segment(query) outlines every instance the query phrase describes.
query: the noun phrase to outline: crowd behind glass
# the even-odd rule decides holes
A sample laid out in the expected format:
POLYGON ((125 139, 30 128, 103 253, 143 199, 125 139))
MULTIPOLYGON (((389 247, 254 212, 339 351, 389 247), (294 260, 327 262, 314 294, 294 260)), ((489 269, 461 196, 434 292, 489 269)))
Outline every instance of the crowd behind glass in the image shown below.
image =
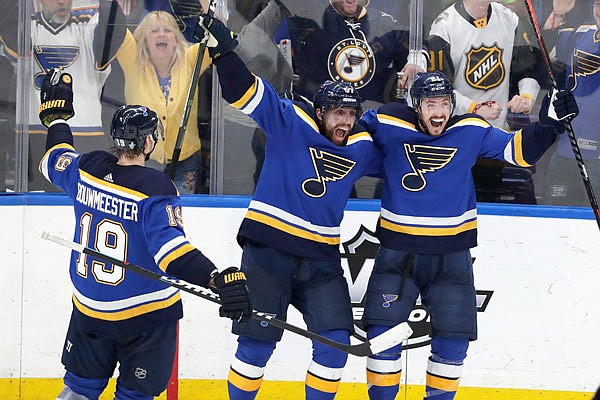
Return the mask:
MULTIPOLYGON (((45 7, 70 7, 71 0, 30 0, 22 2, 2 1, 0 20, 0 191, 58 191, 48 185, 39 183, 37 167, 43 142, 30 139, 41 137, 29 115, 37 115, 30 97, 40 94, 31 88, 37 81, 30 76, 52 65, 52 52, 37 46, 40 34, 32 33, 35 17, 45 7)), ((193 156, 183 160, 197 169, 191 193, 248 195, 252 193, 262 165, 264 136, 252 121, 222 102, 213 79, 213 69, 207 65, 200 78, 198 96, 189 124, 195 126, 185 134, 197 136, 183 146, 193 146, 193 156)), ((241 37, 238 52, 253 72, 268 79, 275 88, 286 96, 309 97, 314 88, 302 69, 301 46, 294 46, 295 54, 291 50, 290 26, 297 27, 299 19, 307 26, 321 27, 328 22, 323 11, 337 0, 306 0, 300 2, 267 0, 219 0, 217 14, 241 37)), ((498 165, 475 170, 478 201, 486 202, 586 206, 585 195, 578 198, 561 197, 562 186, 550 182, 548 174, 565 174, 566 167, 574 171, 576 189, 585 194, 574 158, 565 154, 560 168, 550 168, 551 160, 561 147, 556 144, 537 164, 527 169, 498 165)), ((359 0, 369 13, 390 22, 388 30, 400 25, 410 32, 409 42, 423 36, 430 68, 435 68, 436 53, 427 42, 433 22, 454 2, 447 0, 359 0)), ((558 41, 558 31, 589 25, 596 32, 592 0, 533 0, 535 9, 549 52, 558 41)), ((96 59, 93 74, 103 74, 100 81, 101 124, 106 132, 112 114, 137 88, 127 89, 127 67, 116 48, 108 49, 110 69, 96 59)), ((405 101, 405 92, 398 85, 400 67, 391 57, 382 68, 387 71, 374 95, 364 92, 365 109, 390 101, 405 101)), ((126 19, 121 21, 138 40, 135 29, 152 10, 173 11, 170 1, 119 0, 126 19)), ((600 119, 600 115, 586 115, 582 112, 578 118, 587 118, 586 132, 576 132, 593 185, 600 174, 596 137, 594 117, 600 119)), ((529 113, 508 113, 503 128, 515 130, 536 117, 541 100, 551 86, 539 57, 532 68, 539 74, 540 89, 529 113)), ((523 0, 505 0, 497 2, 517 13, 525 39, 532 48, 539 48, 523 0)), ((86 15, 93 19, 104 0, 72 0, 71 16, 81 25, 86 15)), ((354 196, 360 198, 378 198, 380 181, 366 177, 356 185, 354 196)), ((356 46, 358 56, 360 36, 342 44, 349 47, 347 79, 353 79, 356 63, 369 62, 355 57, 352 46, 356 46)), ((574 75, 588 76, 599 73, 600 55, 589 55, 583 72, 574 67, 574 75)), ((154 64, 167 103, 176 91, 171 80, 160 80, 159 67, 154 64)), ((192 29, 186 21, 176 20, 183 32, 186 47, 193 44, 192 29)), ((584 97, 578 97, 579 106, 594 99, 596 88, 589 86, 584 97)), ((84 49, 74 49, 71 59, 58 61, 57 67, 84 56, 84 49)), ((107 135, 100 135, 90 146, 108 149, 107 135)), ((166 160, 157 160, 156 168, 164 168, 173 150, 165 146, 166 160)), ((330 72, 330 79, 335 79, 335 66, 321 65, 330 72)), ((89 85, 90 96, 98 96, 93 85, 89 85)), ((82 136, 92 135, 92 129, 82 129, 82 136)), ((356 79, 378 79, 369 76, 367 72, 356 79)), ((511 80, 511 72, 505 70, 503 79, 511 80)), ((75 113, 83 117, 85 112, 76 108, 75 113)), ((313 61, 319 51, 312 47, 313 61)), ((510 82, 512 92, 518 83, 510 82)), ((572 76, 572 84, 577 84, 576 76, 572 76)), ((97 43, 110 42, 104 38, 97 43)))

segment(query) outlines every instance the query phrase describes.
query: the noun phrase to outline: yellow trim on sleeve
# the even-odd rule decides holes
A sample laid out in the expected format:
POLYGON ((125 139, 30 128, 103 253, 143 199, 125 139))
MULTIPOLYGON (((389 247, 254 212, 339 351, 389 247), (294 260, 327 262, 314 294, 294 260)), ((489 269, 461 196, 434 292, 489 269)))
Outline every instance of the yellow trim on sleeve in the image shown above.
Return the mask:
POLYGON ((169 265, 173 260, 178 258, 186 254, 191 251, 197 249, 189 243, 187 243, 171 252, 161 260, 159 264, 159 268, 165 273, 169 265))
POLYGON ((522 143, 522 130, 516 131, 513 140, 514 158, 518 165, 524 167, 529 167, 532 165, 525 161, 523 154, 522 143))

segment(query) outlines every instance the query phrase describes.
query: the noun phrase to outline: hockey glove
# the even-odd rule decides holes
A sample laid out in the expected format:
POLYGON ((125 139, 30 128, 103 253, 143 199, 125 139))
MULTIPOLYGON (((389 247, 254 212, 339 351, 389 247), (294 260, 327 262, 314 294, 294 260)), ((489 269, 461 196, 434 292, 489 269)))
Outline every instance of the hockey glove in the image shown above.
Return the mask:
POLYGON ((203 12, 202 6, 198 0, 170 0, 169 3, 173 12, 173 14, 178 24, 180 30, 187 38, 188 29, 194 32, 198 16, 202 14, 203 12))
POLYGON ((41 103, 39 110, 39 117, 43 125, 48 127, 52 121, 59 119, 67 120, 74 116, 73 101, 72 78, 70 74, 62 72, 57 68, 49 70, 45 77, 41 87, 41 91, 40 95, 41 103))
POLYGON ((252 313, 248 289, 246 285, 246 278, 245 274, 235 267, 230 267, 214 275, 214 285, 221 301, 221 306, 219 310, 219 315, 240 322, 244 322, 248 320, 252 313))
POLYGON ((561 132, 564 128, 563 122, 569 122, 578 115, 579 111, 575 98, 570 90, 566 89, 558 91, 557 92, 554 88, 543 100, 539 116, 540 121, 545 124, 551 124, 561 128, 561 132))
POLYGON ((215 60, 234 50, 238 44, 237 35, 223 24, 220 20, 207 14, 204 14, 200 16, 197 28, 193 37, 199 42, 206 40, 209 54, 212 59, 215 60))

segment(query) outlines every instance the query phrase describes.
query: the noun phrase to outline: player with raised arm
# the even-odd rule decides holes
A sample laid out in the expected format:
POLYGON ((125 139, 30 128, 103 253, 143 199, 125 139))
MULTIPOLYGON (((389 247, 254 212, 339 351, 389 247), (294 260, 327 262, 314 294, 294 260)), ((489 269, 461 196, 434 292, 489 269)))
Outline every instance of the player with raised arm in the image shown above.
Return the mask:
MULTIPOLYGON (((162 135, 162 126, 156 114, 144 106, 124 105, 115 112, 110 129, 115 155, 102 151, 80 154, 75 150, 70 128, 66 121, 74 115, 71 75, 53 69, 45 76, 41 91, 40 121, 48 128, 46 152, 40 163, 40 170, 45 177, 64 191, 74 203, 75 223, 74 241, 96 249, 117 259, 143 266, 154 272, 173 276, 204 287, 214 287, 221 299, 220 315, 237 320, 246 320, 252 312, 244 275, 233 266, 219 273, 213 263, 187 240, 183 229, 182 210, 177 190, 166 174, 143 166, 162 135)), ((57 399, 64 400, 96 400, 104 390, 118 363, 119 371, 115 395, 115 400, 150 400, 166 389, 172 369, 176 347, 176 326, 183 313, 179 289, 131 272, 88 255, 72 252, 70 264, 70 274, 73 285, 73 308, 62 357, 65 368, 64 387, 57 399)))
MULTIPOLYGON (((252 304, 259 309, 285 320, 290 304, 301 312, 309 330, 339 342, 349 343, 353 320, 348 286, 343 274, 339 249, 340 241, 340 225, 353 184, 366 173, 378 168, 380 159, 370 136, 356 121, 361 113, 361 98, 350 83, 326 81, 314 94, 313 105, 281 98, 266 80, 252 74, 234 51, 237 41, 234 34, 217 19, 203 15, 200 23, 210 32, 207 47, 217 69, 223 97, 237 109, 253 118, 266 134, 266 158, 255 192, 238 234, 238 242, 243 248, 241 270, 247 272, 252 304)), ((230 400, 253 400, 261 386, 265 367, 282 335, 282 330, 250 319, 247 324, 234 323, 233 332, 239 335, 237 351, 230 370, 228 382, 230 400)), ((305 383, 306 399, 317 400, 333 399, 340 385, 342 372, 347 360, 347 354, 313 341, 312 361, 308 369, 305 383)))
MULTIPOLYGON (((418 75, 411 89, 413 108, 403 104, 393 103, 366 112, 362 121, 384 154, 383 162, 385 179, 377 235, 381 244, 367 288, 363 321, 369 337, 378 335, 408 318, 419 296, 431 316, 431 355, 428 360, 426 379, 426 399, 452 400, 457 390, 469 342, 477 339, 476 298, 470 248, 477 246, 477 215, 475 193, 471 169, 478 157, 499 159, 519 166, 528 166, 536 162, 564 129, 563 120, 577 116, 578 110, 572 93, 566 90, 558 92, 552 104, 545 97, 539 116, 540 122, 530 124, 517 132, 508 132, 493 126, 476 114, 453 115, 455 104, 453 87, 442 73, 432 72, 418 75)), ((401 345, 367 358, 367 377, 370 400, 393 400, 398 392, 401 372, 401 345)))

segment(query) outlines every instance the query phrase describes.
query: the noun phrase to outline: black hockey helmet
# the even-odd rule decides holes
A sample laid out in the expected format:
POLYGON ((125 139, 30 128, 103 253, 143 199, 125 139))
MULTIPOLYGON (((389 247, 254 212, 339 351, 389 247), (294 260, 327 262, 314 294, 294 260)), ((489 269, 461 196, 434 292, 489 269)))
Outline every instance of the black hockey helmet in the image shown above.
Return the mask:
POLYGON ((410 90, 413 107, 417 108, 419 107, 423 98, 427 98, 449 96, 452 104, 452 110, 454 109, 456 101, 453 86, 447 79, 443 73, 437 72, 426 72, 417 74, 410 90))
POLYGON ((344 82, 335 82, 327 80, 315 91, 313 98, 313 105, 315 109, 320 108, 323 115, 328 107, 352 107, 356 109, 357 113, 357 118, 360 118, 362 111, 361 98, 358 92, 350 83, 344 82))
POLYGON ((110 133, 116 149, 126 151, 143 151, 145 144, 145 139, 147 135, 152 135, 155 142, 158 142, 163 136, 163 127, 156 113, 145 106, 137 105, 125 105, 117 109, 111 122, 110 129, 110 133))

